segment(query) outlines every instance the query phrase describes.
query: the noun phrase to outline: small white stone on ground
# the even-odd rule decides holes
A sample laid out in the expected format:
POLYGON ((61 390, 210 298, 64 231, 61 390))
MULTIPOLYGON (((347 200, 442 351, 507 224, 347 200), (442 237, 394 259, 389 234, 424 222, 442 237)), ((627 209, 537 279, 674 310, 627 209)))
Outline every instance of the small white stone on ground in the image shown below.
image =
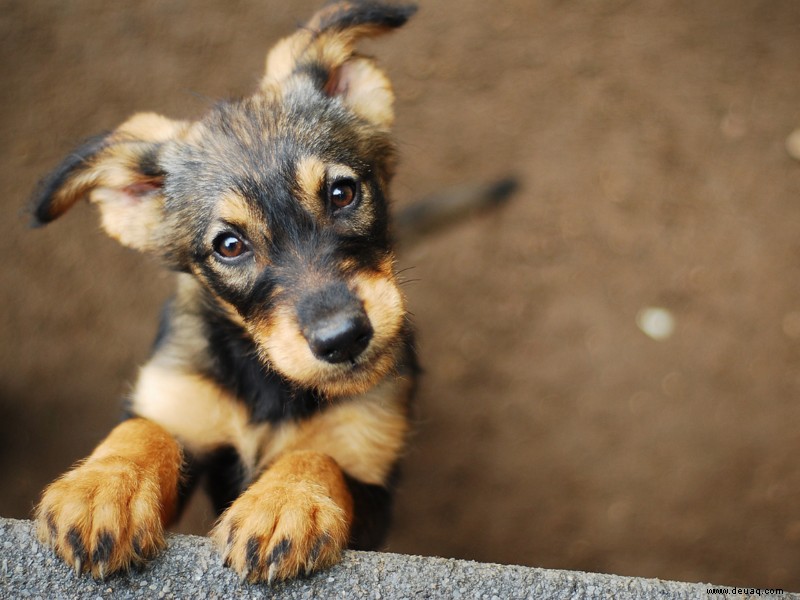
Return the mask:
POLYGON ((788 154, 793 158, 800 161, 800 127, 791 133, 787 138, 785 143, 788 154))
POLYGON ((670 338, 674 332, 675 326, 675 320, 671 312, 666 309, 658 307, 648 307, 639 311, 636 316, 636 323, 641 331, 654 340, 660 341, 670 338))

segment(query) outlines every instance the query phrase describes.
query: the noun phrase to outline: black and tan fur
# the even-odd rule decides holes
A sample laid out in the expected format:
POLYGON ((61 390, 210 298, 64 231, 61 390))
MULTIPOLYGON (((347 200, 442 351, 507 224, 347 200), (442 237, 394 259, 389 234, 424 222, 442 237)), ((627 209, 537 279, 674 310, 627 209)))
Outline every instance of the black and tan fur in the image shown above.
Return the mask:
POLYGON ((219 104, 198 122, 177 121, 153 114, 137 114, 108 134, 94 138, 76 150, 37 189, 33 214, 40 225, 54 220, 84 197, 99 207, 103 228, 122 244, 158 257, 177 274, 177 292, 165 309, 153 354, 140 372, 128 404, 129 416, 84 460, 46 489, 36 512, 40 537, 77 570, 99 577, 140 564, 164 548, 164 532, 202 475, 220 518, 212 533, 226 564, 250 581, 279 581, 333 564, 345 547, 374 548, 381 543, 388 522, 392 483, 408 431, 408 409, 417 376, 412 334, 396 276, 389 227, 388 188, 394 169, 392 89, 374 60, 355 53, 357 40, 399 27, 415 12, 415 6, 353 0, 330 3, 294 34, 278 43, 268 55, 266 73, 251 97, 219 104))

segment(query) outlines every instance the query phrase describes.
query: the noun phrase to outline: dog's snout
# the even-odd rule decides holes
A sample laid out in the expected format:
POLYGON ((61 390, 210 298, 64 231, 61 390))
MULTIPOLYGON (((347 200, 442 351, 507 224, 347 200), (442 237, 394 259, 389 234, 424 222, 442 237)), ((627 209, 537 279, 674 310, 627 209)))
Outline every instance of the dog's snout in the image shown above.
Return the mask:
POLYGON ((338 284, 306 297, 298 306, 298 315, 303 334, 312 352, 318 359, 335 364, 354 360, 368 347, 373 335, 373 329, 360 301, 342 284, 338 284))
POLYGON ((365 314, 361 311, 357 313, 342 311, 322 320, 306 333, 306 338, 312 351, 316 357, 330 363, 338 363, 355 360, 368 346, 373 334, 372 328, 365 314))

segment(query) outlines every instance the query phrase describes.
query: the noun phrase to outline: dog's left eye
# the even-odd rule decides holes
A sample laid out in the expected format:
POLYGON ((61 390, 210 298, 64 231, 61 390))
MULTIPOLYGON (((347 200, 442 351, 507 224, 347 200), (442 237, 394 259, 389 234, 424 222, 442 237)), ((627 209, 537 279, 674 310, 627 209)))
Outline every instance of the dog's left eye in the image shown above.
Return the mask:
POLYGON ((213 243, 214 252, 224 259, 232 259, 240 257, 249 251, 249 247, 247 243, 235 234, 227 232, 221 234, 216 237, 213 243))
POLYGON ((357 201, 359 191, 357 182, 348 178, 333 181, 329 187, 328 194, 329 202, 334 209, 341 209, 349 206, 353 204, 357 201))

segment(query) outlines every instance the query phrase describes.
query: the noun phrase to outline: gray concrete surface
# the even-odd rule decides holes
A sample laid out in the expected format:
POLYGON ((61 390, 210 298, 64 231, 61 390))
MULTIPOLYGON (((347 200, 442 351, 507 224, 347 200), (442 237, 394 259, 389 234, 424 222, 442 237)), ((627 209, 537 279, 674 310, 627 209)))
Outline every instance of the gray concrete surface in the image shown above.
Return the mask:
MULTIPOLYGON (((85 575, 78 577, 35 539, 32 522, 0 518, 0 599, 34 598, 51 599, 201 598, 206 600, 227 598, 346 599, 391 599, 436 598, 500 600, 512 598, 597 599, 604 598, 648 600, 725 597, 706 593, 711 586, 606 575, 476 563, 467 561, 376 553, 347 552, 341 565, 310 577, 274 586, 245 584, 223 566, 211 542, 203 537, 174 535, 169 537, 168 550, 139 573, 113 576, 100 583, 85 575)), ((793 594, 783 594, 780 598, 799 598, 793 594)), ((734 597, 749 597, 740 593, 734 597)))

